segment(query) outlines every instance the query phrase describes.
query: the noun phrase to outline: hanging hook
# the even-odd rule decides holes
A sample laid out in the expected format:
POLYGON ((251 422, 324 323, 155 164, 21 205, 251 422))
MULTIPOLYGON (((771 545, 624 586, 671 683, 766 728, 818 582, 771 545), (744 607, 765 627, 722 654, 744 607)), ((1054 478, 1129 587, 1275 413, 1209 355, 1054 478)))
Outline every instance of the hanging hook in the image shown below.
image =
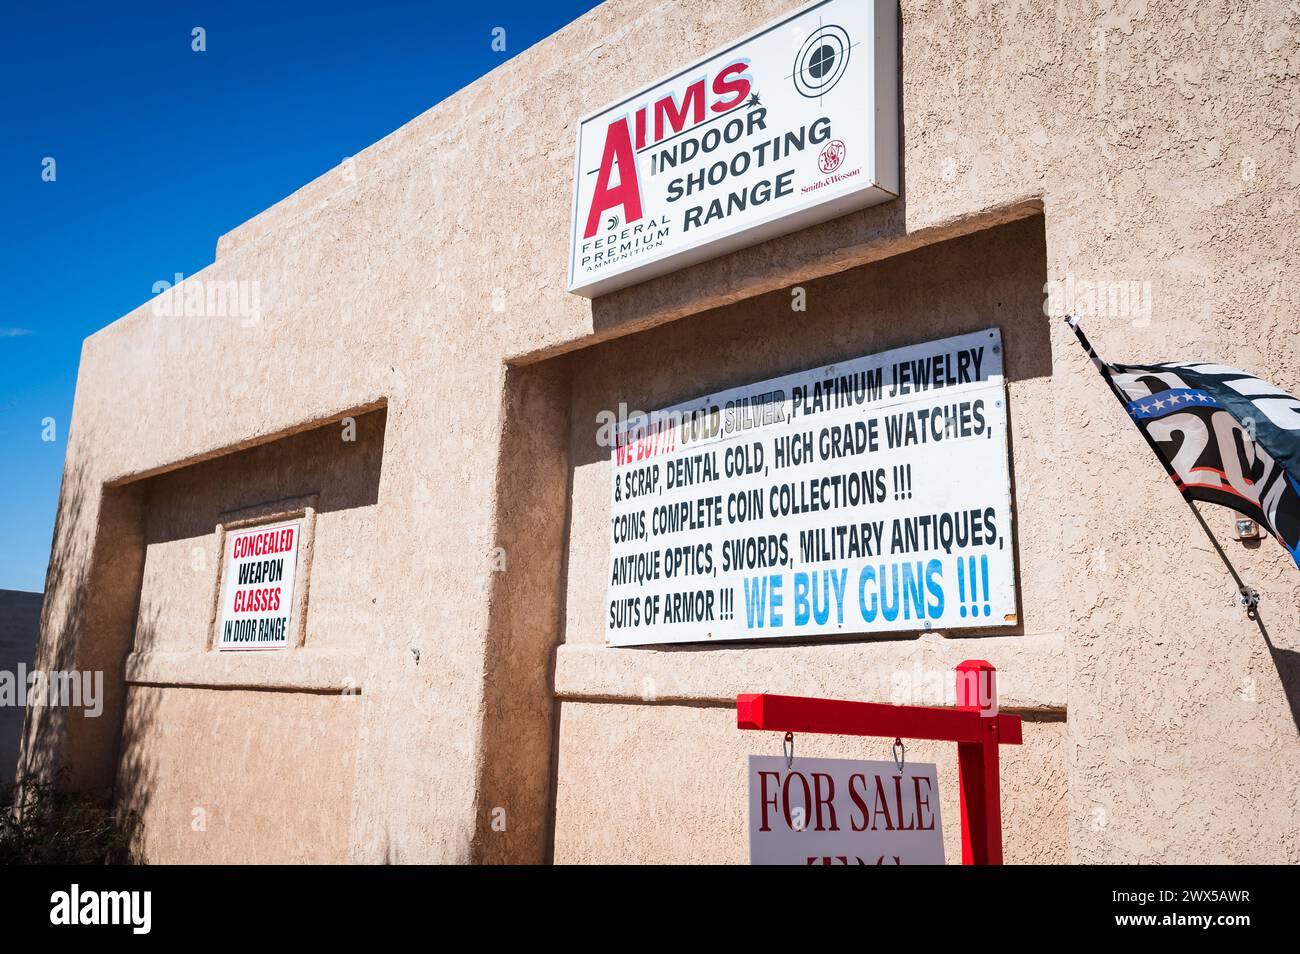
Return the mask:
POLYGON ((783 742, 783 751, 786 761, 787 769, 792 769, 792 765, 794 757, 794 736, 792 731, 786 731, 783 742))
POLYGON ((891 747, 891 753, 897 766, 899 773, 902 774, 904 770, 906 752, 906 748, 900 737, 896 737, 891 747))

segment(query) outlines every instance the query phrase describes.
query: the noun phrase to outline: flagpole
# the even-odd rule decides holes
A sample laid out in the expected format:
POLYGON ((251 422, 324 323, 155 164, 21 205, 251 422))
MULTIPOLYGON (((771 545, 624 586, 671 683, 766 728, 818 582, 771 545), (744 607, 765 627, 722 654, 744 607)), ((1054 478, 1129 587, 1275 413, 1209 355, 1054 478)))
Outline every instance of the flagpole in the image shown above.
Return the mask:
MULTIPOLYGON (((1250 619, 1257 620, 1258 592, 1244 583, 1194 502, 1183 493, 1178 476, 1145 428, 1138 426, 1138 430, 1179 490, 1179 494, 1202 528, 1238 587, 1242 602, 1250 619)), ((1073 330, 1079 342, 1115 397, 1127 413, 1129 402, 1107 371, 1107 366, 1097 354, 1080 325, 1077 316, 1067 315, 1064 320, 1073 330)))

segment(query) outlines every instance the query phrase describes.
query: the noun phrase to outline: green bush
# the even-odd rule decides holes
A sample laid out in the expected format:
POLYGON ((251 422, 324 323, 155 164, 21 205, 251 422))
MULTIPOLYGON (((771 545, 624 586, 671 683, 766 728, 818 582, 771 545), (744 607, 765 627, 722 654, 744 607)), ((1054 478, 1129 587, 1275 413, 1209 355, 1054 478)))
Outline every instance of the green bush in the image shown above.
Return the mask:
POLYGON ((0 786, 0 864, 123 864, 132 862, 128 831, 130 826, 114 816, 107 799, 63 790, 56 781, 27 780, 19 788, 12 785, 0 786))

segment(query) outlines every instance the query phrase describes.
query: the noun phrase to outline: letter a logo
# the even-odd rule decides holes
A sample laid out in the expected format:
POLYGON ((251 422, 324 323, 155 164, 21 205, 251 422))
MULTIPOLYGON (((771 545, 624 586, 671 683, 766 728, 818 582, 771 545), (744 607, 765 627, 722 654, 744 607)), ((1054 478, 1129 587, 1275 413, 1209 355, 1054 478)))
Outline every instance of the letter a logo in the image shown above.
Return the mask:
POLYGON ((609 126, 601 164, 585 230, 584 238, 594 237, 604 211, 622 205, 626 222, 634 222, 642 217, 641 200, 634 153, 627 121, 624 117, 609 126), (619 183, 611 188, 610 181, 616 161, 619 183))

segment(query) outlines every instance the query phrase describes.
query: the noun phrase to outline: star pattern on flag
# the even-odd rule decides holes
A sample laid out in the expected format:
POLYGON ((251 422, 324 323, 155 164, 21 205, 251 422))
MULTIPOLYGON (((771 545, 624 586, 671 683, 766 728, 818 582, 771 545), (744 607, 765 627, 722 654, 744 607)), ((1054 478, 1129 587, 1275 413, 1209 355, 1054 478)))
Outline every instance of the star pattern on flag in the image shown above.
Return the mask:
POLYGON ((1201 390, 1186 388, 1179 388, 1162 391, 1144 396, 1135 396, 1127 405, 1128 412, 1135 421, 1151 417, 1159 417, 1184 408, 1206 406, 1217 407, 1218 403, 1213 396, 1201 390))

